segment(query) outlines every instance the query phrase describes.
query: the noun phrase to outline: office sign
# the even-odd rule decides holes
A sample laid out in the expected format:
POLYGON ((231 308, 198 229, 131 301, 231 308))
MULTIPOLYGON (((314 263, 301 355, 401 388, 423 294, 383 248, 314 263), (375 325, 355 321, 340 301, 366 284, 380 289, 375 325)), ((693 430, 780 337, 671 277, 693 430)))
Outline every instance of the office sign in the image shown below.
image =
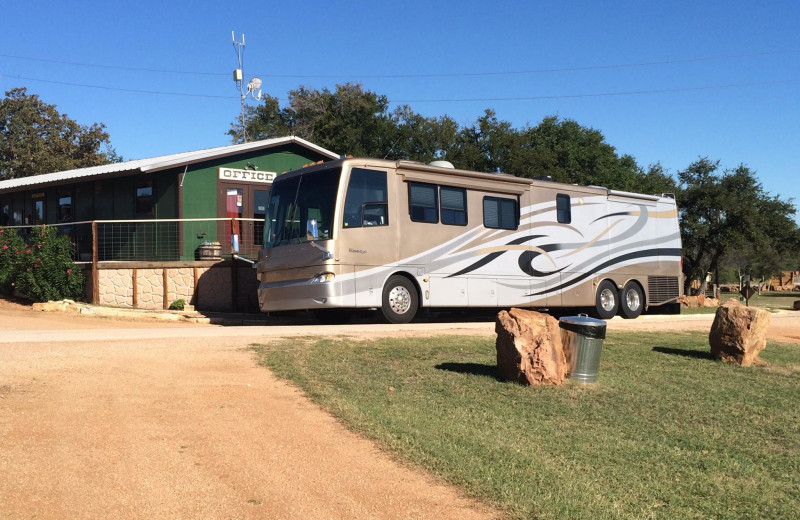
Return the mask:
POLYGON ((271 184, 277 175, 276 172, 237 169, 220 167, 218 170, 218 179, 228 181, 250 182, 267 184, 271 184))

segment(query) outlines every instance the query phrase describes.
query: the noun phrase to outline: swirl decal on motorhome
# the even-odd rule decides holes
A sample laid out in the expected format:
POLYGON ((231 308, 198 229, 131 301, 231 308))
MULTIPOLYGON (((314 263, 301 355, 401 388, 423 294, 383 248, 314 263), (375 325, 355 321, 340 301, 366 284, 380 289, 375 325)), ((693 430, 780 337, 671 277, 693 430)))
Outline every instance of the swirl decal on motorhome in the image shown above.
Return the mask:
POLYGON ((639 259, 648 257, 667 256, 681 256, 681 249, 652 249, 630 253, 613 258, 600 264, 591 270, 584 272, 567 282, 555 287, 539 292, 529 294, 526 296, 537 296, 551 292, 558 291, 568 288, 614 265, 634 259, 639 259))
MULTIPOLYGON (((531 240, 546 237, 545 235, 532 235, 515 239, 504 246, 500 246, 496 248, 490 248, 494 251, 484 249, 477 252, 480 254, 485 254, 487 255, 471 265, 453 274, 448 276, 448 278, 467 274, 486 265, 487 265, 505 253, 511 250, 520 249, 520 245, 531 240)), ((524 247, 524 251, 528 251, 530 247, 524 247)))
MULTIPOLYGON (((502 256, 505 252, 522 249, 517 262, 519 269, 529 276, 536 278, 543 278, 555 275, 571 267, 571 264, 559 265, 550 253, 557 251, 567 251, 560 259, 577 254, 586 249, 594 247, 606 247, 612 244, 625 240, 640 231, 646 224, 648 213, 646 206, 638 206, 638 211, 617 212, 603 215, 593 220, 593 223, 614 217, 637 216, 637 220, 625 231, 614 237, 608 237, 611 231, 624 220, 616 220, 597 233, 594 237, 587 241, 575 243, 561 243, 521 246, 523 244, 542 238, 548 238, 548 235, 529 235, 510 241, 504 246, 498 246, 476 250, 475 254, 485 255, 480 260, 446 277, 448 278, 460 276, 471 273, 489 264, 502 256), (540 255, 547 259, 556 269, 546 270, 534 268, 534 262, 540 255)), ((532 222, 529 227, 535 227, 554 224, 546 222, 532 222)), ((569 228, 578 234, 583 235, 571 226, 561 225, 559 229, 569 228)))

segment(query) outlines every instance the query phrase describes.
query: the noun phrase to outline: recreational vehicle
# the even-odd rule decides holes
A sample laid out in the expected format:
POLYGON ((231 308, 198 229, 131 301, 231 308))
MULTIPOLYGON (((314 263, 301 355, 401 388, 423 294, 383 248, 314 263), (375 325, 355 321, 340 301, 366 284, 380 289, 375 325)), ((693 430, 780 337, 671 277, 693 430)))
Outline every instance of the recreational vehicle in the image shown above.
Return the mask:
POLYGON ((263 245, 256 265, 259 279, 258 299, 262 312, 307 309, 322 311, 378 308, 390 323, 409 323, 421 308, 496 307, 554 308, 583 307, 604 320, 612 317, 637 318, 645 309, 675 301, 682 292, 681 245, 675 197, 646 195, 496 174, 458 170, 447 164, 348 158, 307 167, 276 177, 269 196, 263 245))

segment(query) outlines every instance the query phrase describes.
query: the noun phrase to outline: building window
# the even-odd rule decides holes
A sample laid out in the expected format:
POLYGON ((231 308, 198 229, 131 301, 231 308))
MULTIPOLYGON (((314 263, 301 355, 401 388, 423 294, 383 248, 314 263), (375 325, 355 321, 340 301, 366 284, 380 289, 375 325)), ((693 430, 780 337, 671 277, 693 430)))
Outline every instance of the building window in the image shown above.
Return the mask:
POLYGON ((32 206, 33 212, 32 217, 30 220, 30 224, 38 225, 45 223, 45 199, 43 193, 36 193, 32 195, 32 206))
POLYGON ((152 218, 154 214, 153 183, 152 179, 143 180, 138 183, 136 191, 135 212, 137 218, 152 218))
POLYGON ((269 190, 259 190, 255 189, 252 191, 253 199, 253 217, 255 220, 253 223, 253 244, 259 246, 263 246, 264 232, 264 227, 266 214, 266 210, 268 202, 269 190))
POLYGON ((483 210, 484 226, 488 228, 513 230, 517 229, 519 221, 518 205, 516 200, 496 197, 484 197, 483 202, 483 210))
POLYGON ((348 228, 367 226, 381 226, 388 225, 388 211, 387 176, 385 171, 381 171, 358 168, 351 169, 345 201, 345 211, 343 227, 348 228))
POLYGON ((458 225, 463 226, 467 224, 466 190, 462 188, 458 188, 442 186, 440 190, 441 220, 443 224, 450 225, 458 225))
POLYGON ((11 221, 11 216, 10 205, 7 201, 3 201, 0 204, 0 225, 5 226, 10 225, 11 221))
POLYGON ((557 222, 567 224, 571 223, 571 205, 570 196, 565 194, 557 194, 556 200, 557 206, 557 222))
POLYGON ((71 195, 61 195, 58 200, 58 215, 59 222, 73 222, 72 205, 72 199, 71 195))
POLYGON ((409 208, 411 220, 417 222, 438 223, 437 189, 437 185, 409 182, 409 208))

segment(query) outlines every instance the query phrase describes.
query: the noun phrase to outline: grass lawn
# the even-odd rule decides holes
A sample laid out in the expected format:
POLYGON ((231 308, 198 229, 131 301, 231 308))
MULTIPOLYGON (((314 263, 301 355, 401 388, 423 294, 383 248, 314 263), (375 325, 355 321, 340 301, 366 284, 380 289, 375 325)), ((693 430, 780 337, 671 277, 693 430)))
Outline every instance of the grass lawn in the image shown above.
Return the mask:
POLYGON ((719 307, 696 307, 694 308, 681 308, 680 313, 682 315, 688 315, 709 314, 715 314, 718 308, 719 307))
MULTIPOLYGON (((761 294, 757 294, 748 301, 750 305, 764 308, 768 310, 792 310, 794 301, 800 300, 800 292, 762 292, 761 294)), ((723 292, 723 302, 728 300, 726 299, 723 292)))
MULTIPOLYGON (((750 306, 763 308, 771 312, 782 310, 793 310, 793 302, 800 300, 800 292, 762 292, 761 294, 757 294, 747 302, 750 306)), ((715 314, 717 307, 701 307, 699 308, 681 308, 681 314, 685 314, 689 315, 696 314, 715 314)), ((732 298, 739 299, 738 293, 721 293, 720 303, 723 303, 732 298)), ((741 303, 744 305, 745 301, 741 299, 741 303)))
POLYGON ((298 339, 254 347, 261 361, 279 376, 292 381, 352 429, 369 436, 393 452, 505 511, 510 518, 571 519, 797 518, 800 513, 800 346, 770 344, 761 356, 768 365, 744 368, 722 364, 710 358, 706 334, 611 334, 605 339, 598 384, 584 386, 567 381, 562 387, 531 388, 497 380, 494 338, 444 337, 356 341, 349 339, 298 339))

